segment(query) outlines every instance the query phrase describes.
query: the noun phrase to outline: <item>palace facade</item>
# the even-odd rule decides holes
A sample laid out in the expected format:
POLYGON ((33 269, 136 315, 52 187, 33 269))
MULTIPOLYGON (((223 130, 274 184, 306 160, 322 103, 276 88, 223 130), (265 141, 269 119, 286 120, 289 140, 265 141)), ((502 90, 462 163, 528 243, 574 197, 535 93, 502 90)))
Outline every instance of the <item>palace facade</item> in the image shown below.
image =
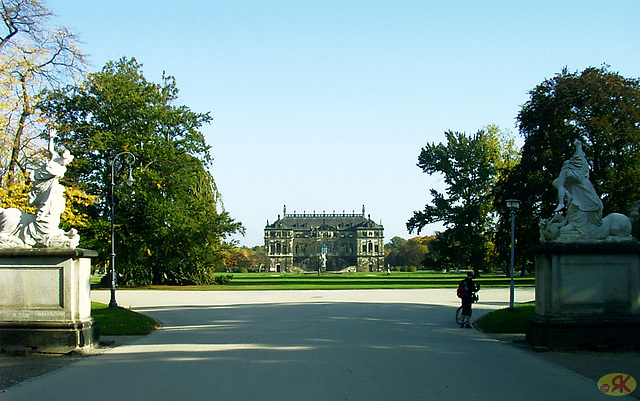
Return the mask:
POLYGON ((384 267, 384 243, 383 226, 374 222, 369 216, 365 217, 364 205, 361 214, 351 213, 299 213, 287 214, 285 205, 282 216, 278 215, 277 220, 270 225, 268 221, 264 232, 265 248, 270 264, 268 268, 272 271, 283 272, 301 269, 305 271, 316 271, 320 270, 333 271, 349 270, 364 272, 381 271, 384 267))

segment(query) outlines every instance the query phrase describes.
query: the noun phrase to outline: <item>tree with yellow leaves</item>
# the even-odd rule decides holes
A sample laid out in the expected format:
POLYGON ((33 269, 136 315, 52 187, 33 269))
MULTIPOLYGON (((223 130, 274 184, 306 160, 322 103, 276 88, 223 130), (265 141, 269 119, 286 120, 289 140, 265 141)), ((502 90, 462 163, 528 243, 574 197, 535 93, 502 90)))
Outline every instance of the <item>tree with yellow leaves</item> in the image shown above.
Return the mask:
POLYGON ((3 103, 0 112, 4 128, 3 141, 5 152, 0 160, 2 169, 0 179, 2 184, 5 175, 10 182, 16 178, 18 170, 25 172, 33 167, 33 163, 40 160, 38 154, 43 147, 37 139, 49 124, 41 114, 38 105, 46 91, 56 88, 68 81, 82 76, 84 71, 83 56, 76 44, 77 38, 65 28, 54 28, 47 36, 43 36, 40 41, 32 43, 22 40, 17 40, 5 47, 0 55, 0 91, 3 95, 3 103))
POLYGON ((1 8, 0 13, 2 17, 4 25, 4 30, 0 27, 0 50, 9 43, 16 37, 22 34, 32 40, 38 41, 43 31, 43 27, 48 19, 52 14, 39 0, 1 0, 0 3, 1 8))
MULTIPOLYGON (((47 152, 40 136, 51 127, 51 123, 42 115, 39 104, 46 92, 78 79, 84 76, 84 56, 77 46, 78 38, 66 28, 49 26, 48 20, 52 13, 38 0, 0 0, 0 12, 5 30, 0 23, 0 128, 0 203, 1 207, 16 207, 28 213, 33 212, 26 202, 26 195, 30 189, 29 172, 41 163, 47 152)), ((68 187, 66 191, 67 209, 62 216, 63 223, 71 227, 87 225, 86 216, 78 211, 82 206, 94 202, 96 198, 85 193, 78 188, 68 187)))

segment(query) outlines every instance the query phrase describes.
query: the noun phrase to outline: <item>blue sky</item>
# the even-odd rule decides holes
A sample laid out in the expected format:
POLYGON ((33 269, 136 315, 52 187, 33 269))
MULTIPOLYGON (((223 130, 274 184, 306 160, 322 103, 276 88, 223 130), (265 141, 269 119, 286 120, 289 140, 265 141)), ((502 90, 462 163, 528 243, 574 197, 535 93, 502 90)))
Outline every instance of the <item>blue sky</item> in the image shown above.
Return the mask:
MULTIPOLYGON (((556 1, 354 1, 310 0, 288 1, 48 0, 47 4, 57 15, 53 22, 71 28, 83 41, 93 72, 98 70, 107 62, 124 56, 138 59, 148 80, 159 82, 163 71, 177 78, 181 103, 200 113, 210 111, 214 121, 203 129, 215 160, 212 172, 221 191, 226 209, 247 228, 246 237, 234 237, 247 246, 262 245, 264 225, 275 220, 285 204, 288 212, 359 212, 364 204, 372 219, 385 225, 385 243, 395 236, 410 238, 405 225, 415 209, 420 211, 429 200, 429 188, 442 188, 442 177, 425 175, 416 166, 418 153, 424 144, 443 141, 445 130, 472 133, 491 123, 518 136, 514 118, 533 87, 567 67, 571 72, 605 64, 626 77, 640 77, 640 0, 578 1, 570 0, 556 1)), ((441 226, 432 225, 420 234, 431 234, 441 226)))

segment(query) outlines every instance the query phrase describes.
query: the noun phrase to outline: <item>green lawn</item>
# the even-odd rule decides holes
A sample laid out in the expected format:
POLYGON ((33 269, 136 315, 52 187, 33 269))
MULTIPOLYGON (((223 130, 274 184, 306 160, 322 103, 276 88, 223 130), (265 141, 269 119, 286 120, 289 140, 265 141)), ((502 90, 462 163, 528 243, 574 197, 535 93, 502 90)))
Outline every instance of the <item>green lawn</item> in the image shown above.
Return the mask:
POLYGON ((476 322, 476 326, 481 330, 488 333, 508 333, 513 334, 525 332, 529 319, 533 317, 535 313, 535 302, 526 303, 515 305, 513 309, 509 308, 501 309, 490 313, 482 317, 476 322))
POLYGON ((110 308, 106 305, 101 303, 92 302, 91 316, 95 319, 100 330, 100 335, 146 335, 150 333, 158 326, 158 322, 148 316, 134 312, 130 310, 122 308, 110 308))
MULTIPOLYGON (((183 286, 179 287, 167 286, 149 286, 143 288, 150 289, 195 290, 289 290, 312 289, 333 289, 337 290, 352 289, 404 289, 427 288, 455 288, 466 275, 465 273, 420 272, 394 272, 388 276, 384 273, 324 273, 319 276, 315 273, 231 273, 233 277, 228 285, 198 286, 183 286)), ((508 287, 510 280, 503 275, 487 274, 475 280, 479 284, 484 288, 493 287, 508 287)), ((518 278, 514 279, 517 286, 534 286, 536 280, 532 277, 518 278)))

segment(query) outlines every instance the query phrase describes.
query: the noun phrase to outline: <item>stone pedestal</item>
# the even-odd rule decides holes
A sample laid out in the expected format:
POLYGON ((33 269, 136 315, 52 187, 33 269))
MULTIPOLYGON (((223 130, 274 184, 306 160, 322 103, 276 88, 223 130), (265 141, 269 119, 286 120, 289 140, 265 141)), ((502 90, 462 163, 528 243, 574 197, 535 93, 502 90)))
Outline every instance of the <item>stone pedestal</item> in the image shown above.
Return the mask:
POLYGON ((91 317, 90 284, 91 258, 97 256, 96 252, 88 250, 64 248, 0 248, 0 347, 27 347, 40 352, 51 352, 62 353, 91 346, 98 341, 98 329, 91 317))
POLYGON ((563 244, 538 246, 529 251, 535 255, 536 277, 536 302, 535 317, 531 319, 526 338, 532 345, 549 347, 554 349, 573 348, 585 348, 605 346, 614 347, 640 347, 640 245, 633 243, 598 243, 596 244, 563 244))

